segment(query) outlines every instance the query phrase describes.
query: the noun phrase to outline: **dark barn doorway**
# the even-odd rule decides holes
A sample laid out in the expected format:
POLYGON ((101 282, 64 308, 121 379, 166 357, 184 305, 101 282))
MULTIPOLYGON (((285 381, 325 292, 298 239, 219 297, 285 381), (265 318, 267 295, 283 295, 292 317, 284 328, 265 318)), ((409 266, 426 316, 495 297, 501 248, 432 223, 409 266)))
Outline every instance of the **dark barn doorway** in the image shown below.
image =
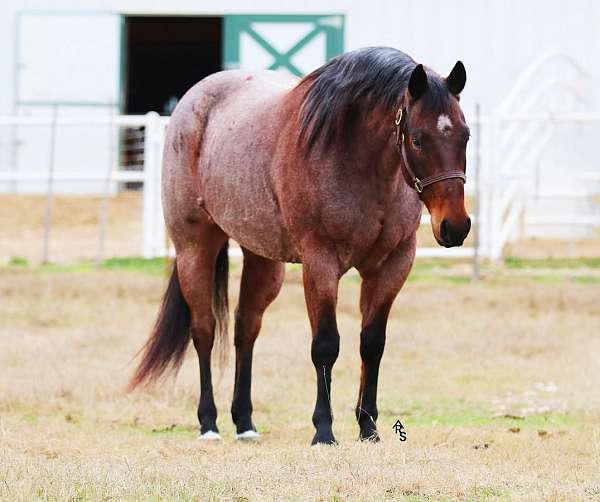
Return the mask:
POLYGON ((143 114, 153 110, 163 115, 169 115, 177 101, 191 86, 206 76, 222 69, 223 20, 219 17, 139 16, 127 16, 125 20, 126 42, 124 110, 125 114, 143 114))
MULTIPOLYGON (((223 41, 223 19, 219 17, 147 16, 127 16, 125 19, 122 102, 122 114, 143 114, 154 111, 162 115, 170 115, 178 100, 196 83, 203 78, 222 69, 223 41)), ((143 127, 128 127, 122 129, 120 135, 120 165, 127 170, 142 170, 144 163, 144 144, 145 132, 143 127)), ((126 182, 121 187, 125 189, 141 190, 142 184, 135 182, 126 182)))

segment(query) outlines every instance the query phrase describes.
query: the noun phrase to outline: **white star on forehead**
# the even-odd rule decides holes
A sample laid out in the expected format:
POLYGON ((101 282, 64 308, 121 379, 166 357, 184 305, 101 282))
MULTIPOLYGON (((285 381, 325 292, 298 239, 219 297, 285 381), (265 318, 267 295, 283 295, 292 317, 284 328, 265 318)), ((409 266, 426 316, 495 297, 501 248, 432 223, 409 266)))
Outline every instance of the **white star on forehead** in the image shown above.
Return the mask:
POLYGON ((441 114, 438 118, 437 123, 437 127, 440 132, 444 134, 447 134, 452 127, 452 122, 449 117, 449 116, 445 114, 441 114))

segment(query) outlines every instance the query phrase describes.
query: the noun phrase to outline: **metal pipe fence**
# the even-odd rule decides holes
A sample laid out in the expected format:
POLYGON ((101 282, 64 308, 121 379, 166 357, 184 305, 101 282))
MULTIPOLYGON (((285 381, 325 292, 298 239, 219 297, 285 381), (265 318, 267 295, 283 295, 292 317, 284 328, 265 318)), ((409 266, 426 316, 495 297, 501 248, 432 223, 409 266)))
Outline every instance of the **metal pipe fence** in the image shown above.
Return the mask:
MULTIPOLYGON (((98 238, 94 259, 99 262, 103 259, 108 207, 111 195, 123 188, 141 188, 143 192, 142 236, 140 254, 149 258, 169 254, 160 198, 160 182, 162 149, 168 118, 152 113, 141 116, 112 115, 108 116, 62 116, 55 107, 51 116, 0 116, 0 128, 18 128, 17 137, 24 138, 17 154, 25 159, 42 145, 29 130, 47 129, 46 155, 35 157, 45 159, 45 163, 0 164, 0 186, 5 183, 4 192, 24 192, 27 183, 38 183, 38 192, 46 196, 42 261, 51 261, 50 250, 53 199, 57 191, 57 183, 67 184, 90 183, 95 187, 92 191, 102 197, 99 213, 98 238), (91 151, 86 155, 71 159, 63 154, 78 141, 77 128, 88 130, 94 127, 107 129, 98 135, 98 144, 87 138, 91 151), (94 152, 106 149, 104 162, 94 162, 94 152), (73 131, 65 139, 60 136, 65 129, 73 131)), ((473 258, 477 264, 480 258, 499 259, 506 243, 519 237, 525 225, 576 225, 594 228, 600 226, 600 216, 575 211, 558 215, 530 214, 528 204, 532 198, 554 200, 589 197, 594 191, 562 187, 533 191, 534 180, 540 173, 539 163, 558 127, 600 126, 600 114, 567 113, 557 114, 548 113, 494 114, 482 117, 478 110, 468 121, 474 137, 468 148, 468 180, 464 191, 474 203, 474 246, 458 248, 419 247, 416 255, 426 257, 473 258), (535 127, 537 132, 522 145, 514 139, 514 125, 535 127), (499 149, 506 149, 506 157, 502 159, 499 149)), ((589 169, 572 173, 573 178, 600 192, 600 170, 589 169)), ((421 224, 429 224, 429 216, 424 213, 421 224)))

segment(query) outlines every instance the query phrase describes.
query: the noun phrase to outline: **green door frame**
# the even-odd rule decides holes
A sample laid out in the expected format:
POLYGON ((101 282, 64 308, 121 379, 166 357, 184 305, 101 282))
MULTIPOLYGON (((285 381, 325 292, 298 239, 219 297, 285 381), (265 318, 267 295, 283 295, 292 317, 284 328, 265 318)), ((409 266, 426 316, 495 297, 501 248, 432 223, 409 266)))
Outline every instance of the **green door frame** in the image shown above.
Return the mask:
POLYGON ((239 68, 240 54, 240 34, 243 32, 247 34, 267 52, 273 56, 274 61, 268 69, 275 70, 281 68, 285 68, 293 74, 299 77, 303 76, 302 72, 291 62, 291 58, 318 35, 324 32, 326 41, 326 61, 343 52, 344 40, 344 29, 345 21, 343 15, 333 14, 335 15, 229 15, 224 17, 223 69, 239 68), (254 22, 285 23, 295 23, 308 22, 314 24, 314 28, 289 49, 285 53, 281 53, 251 27, 254 22))

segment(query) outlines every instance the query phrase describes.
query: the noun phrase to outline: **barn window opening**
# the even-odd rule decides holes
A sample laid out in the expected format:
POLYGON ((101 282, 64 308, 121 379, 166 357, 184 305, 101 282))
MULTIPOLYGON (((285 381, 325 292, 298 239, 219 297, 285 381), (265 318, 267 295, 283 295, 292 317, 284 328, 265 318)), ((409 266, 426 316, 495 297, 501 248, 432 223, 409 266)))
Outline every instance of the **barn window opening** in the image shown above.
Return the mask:
MULTIPOLYGON (((162 115, 170 115, 178 101, 192 86, 203 78, 222 69, 223 20, 219 17, 157 16, 126 16, 125 21, 124 69, 122 95, 122 112, 126 114, 143 114, 154 111, 162 115)), ((144 140, 145 132, 143 127, 128 127, 121 130, 120 137, 120 165, 126 170, 142 170, 144 162, 144 140)), ((142 185, 136 182, 125 182, 121 188, 140 190, 142 185)))
POLYGON ((125 18, 126 46, 124 111, 128 114, 143 114, 153 110, 162 115, 169 115, 177 102, 190 87, 203 78, 222 69, 222 17, 141 16, 129 16, 125 18))

